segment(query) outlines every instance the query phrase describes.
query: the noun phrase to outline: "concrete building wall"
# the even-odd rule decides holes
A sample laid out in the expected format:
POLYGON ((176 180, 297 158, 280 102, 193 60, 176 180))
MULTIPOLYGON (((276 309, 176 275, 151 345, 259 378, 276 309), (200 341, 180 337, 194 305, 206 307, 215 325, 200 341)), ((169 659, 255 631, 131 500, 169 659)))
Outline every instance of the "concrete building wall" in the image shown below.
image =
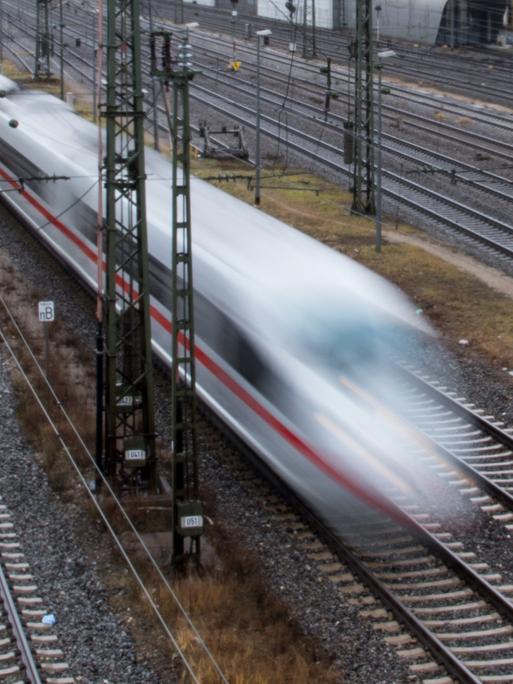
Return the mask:
POLYGON ((196 4, 211 7, 215 7, 216 5, 216 0, 184 0, 185 3, 190 4, 196 4))
MULTIPOLYGON (((448 0, 375 0, 374 6, 382 6, 379 15, 379 22, 380 34, 384 36, 403 38, 423 43, 434 44, 437 36, 444 9, 448 0)), ((348 27, 354 27, 356 19, 356 0, 346 0, 346 12, 348 27)), ((375 28, 377 28, 377 12, 374 12, 375 28)))
MULTIPOLYGON (((257 12, 259 16, 280 20, 289 21, 289 14, 285 7, 286 0, 257 0, 257 12)), ((315 21, 317 27, 326 28, 334 28, 334 20, 333 3, 340 0, 315 0, 315 21)), ((295 23, 299 26, 303 26, 304 8, 304 0, 293 0, 296 10, 293 16, 295 23)), ((307 21, 311 25, 312 15, 311 8, 312 4, 312 0, 307 0, 307 21)))
MULTIPOLYGON (((454 46, 471 43, 484 43, 496 41, 503 24, 506 11, 512 0, 374 0, 374 7, 380 6, 379 19, 380 35, 394 38, 403 38, 425 44, 449 44, 454 46)), ((345 16, 348 27, 354 27, 356 18, 356 0, 345 0, 345 16)), ((378 23, 378 13, 374 12, 374 22, 376 30, 378 23)))

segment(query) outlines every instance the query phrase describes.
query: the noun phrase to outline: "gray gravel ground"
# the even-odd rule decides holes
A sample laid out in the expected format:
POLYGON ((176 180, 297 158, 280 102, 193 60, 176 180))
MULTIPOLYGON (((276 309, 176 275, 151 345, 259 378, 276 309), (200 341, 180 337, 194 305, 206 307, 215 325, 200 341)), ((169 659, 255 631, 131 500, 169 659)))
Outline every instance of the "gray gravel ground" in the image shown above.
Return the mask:
POLYGON ((75 504, 64 504, 52 491, 44 471, 36 463, 34 451, 21 432, 15 413, 15 402, 6 367, 7 350, 0 348, 0 431, 2 447, 2 467, 0 471, 0 496, 12 514, 14 524, 46 608, 57 616, 56 627, 70 670, 78 682, 94 684, 123 684, 158 683, 160 679, 139 660, 132 641, 121 622, 109 608, 107 595, 98 572, 97 561, 88 562, 87 557, 91 549, 100 544, 98 527, 92 524, 88 531, 83 524, 83 511, 75 504))

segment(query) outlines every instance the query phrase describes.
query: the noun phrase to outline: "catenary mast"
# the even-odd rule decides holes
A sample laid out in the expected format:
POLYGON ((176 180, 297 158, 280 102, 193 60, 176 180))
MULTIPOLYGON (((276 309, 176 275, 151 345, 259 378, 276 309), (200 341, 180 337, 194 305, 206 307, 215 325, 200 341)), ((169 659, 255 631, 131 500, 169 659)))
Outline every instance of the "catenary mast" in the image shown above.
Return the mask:
POLYGON ((373 214, 375 210, 375 185, 374 146, 373 141, 374 127, 373 104, 373 77, 374 67, 373 44, 373 24, 372 20, 373 6, 373 0, 358 0, 356 4, 356 39, 352 45, 352 55, 355 61, 354 134, 353 149, 354 153, 353 174, 353 195, 352 212, 362 214, 373 214))
POLYGON ((105 305, 106 425, 104 467, 108 476, 124 488, 156 488, 156 466, 154 424, 154 397, 150 321, 148 240, 146 221, 143 96, 141 79, 140 10, 139 0, 108 0, 106 45, 107 57, 107 98, 102 113, 106 120, 106 150, 104 174, 106 194, 106 260, 105 305))

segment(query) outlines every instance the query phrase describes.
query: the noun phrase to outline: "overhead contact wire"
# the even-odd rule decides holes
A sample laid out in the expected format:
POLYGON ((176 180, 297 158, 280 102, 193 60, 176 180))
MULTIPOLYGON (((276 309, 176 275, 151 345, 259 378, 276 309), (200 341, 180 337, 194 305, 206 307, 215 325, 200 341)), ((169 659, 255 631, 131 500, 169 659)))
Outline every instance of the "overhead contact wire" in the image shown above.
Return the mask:
MULTIPOLYGON (((128 525, 138 541, 156 572, 175 602, 181 613, 211 662, 216 672, 224 684, 230 684, 205 641, 193 622, 178 596, 169 583, 158 564, 116 495, 109 482, 102 472, 57 395, 34 354, 28 342, 3 297, 0 294, 0 301, 15 329, 27 350, 49 391, 90 461, 102 482, 106 487, 128 525)), ((103 519, 105 517, 85 480, 68 448, 64 448, 86 489, 103 519)), ((30 387, 31 391, 34 392, 29 380, 15 356, 12 356, 30 387)), ((50 417, 39 398, 35 395, 38 403, 50 422, 50 417)), ((56 426, 51 425, 57 437, 62 443, 62 438, 56 426)), ((118 540, 111 526, 107 523, 117 545, 122 544, 118 540)), ((152 607, 154 606, 160 621, 165 619, 158 613, 158 608, 151 598, 152 607)), ((3 340, 7 345, 11 354, 13 353, 1 329, 0 334, 3 340)), ((176 642, 165 622, 167 632, 175 646, 176 642)), ((124 548, 121 553, 126 557, 124 548)), ((138 582, 143 581, 136 575, 138 582)), ((133 566, 130 560, 129 564, 132 570, 133 566)), ((177 648, 181 655, 181 649, 177 648)))

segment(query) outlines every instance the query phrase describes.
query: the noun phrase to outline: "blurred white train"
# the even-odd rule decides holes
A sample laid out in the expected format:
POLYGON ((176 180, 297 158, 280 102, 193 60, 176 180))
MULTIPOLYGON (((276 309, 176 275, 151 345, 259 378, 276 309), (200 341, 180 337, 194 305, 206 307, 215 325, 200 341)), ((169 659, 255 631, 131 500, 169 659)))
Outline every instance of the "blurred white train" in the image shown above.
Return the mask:
MULTIPOLYGON (((422 326, 411 305, 395 287, 365 268, 277 220, 198 179, 192 179, 192 202, 197 364, 197 391, 202 400, 257 454, 335 527, 343 515, 358 515, 370 506, 401 518, 400 510, 386 497, 389 492, 415 494, 418 479, 425 490, 425 473, 419 474, 407 444, 412 436, 401 420, 391 416, 394 379, 389 373, 388 356, 390 344, 397 353, 422 326)), ((4 83, 10 93, 0 100, 0 175, 4 200, 75 273, 89 288, 96 288, 97 129, 51 95, 29 91, 18 91, 4 83), (70 180, 42 181, 42 177, 67 176, 70 180), (8 124, 14 119, 20 123, 15 129, 8 124), (26 179, 20 192, 18 178, 26 179)), ((170 364, 171 181, 169 161, 149 149, 147 153, 147 197, 150 259, 152 336, 155 351, 164 363, 170 364)))

